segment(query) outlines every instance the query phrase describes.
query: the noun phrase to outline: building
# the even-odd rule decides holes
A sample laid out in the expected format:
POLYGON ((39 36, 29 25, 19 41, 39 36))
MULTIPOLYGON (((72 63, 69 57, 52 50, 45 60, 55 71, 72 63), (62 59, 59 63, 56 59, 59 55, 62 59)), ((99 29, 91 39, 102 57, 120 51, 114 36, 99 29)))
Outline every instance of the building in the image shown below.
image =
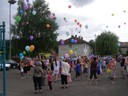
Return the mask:
POLYGON ((80 37, 79 35, 79 38, 76 34, 75 36, 70 36, 72 37, 63 41, 65 43, 63 44, 62 45, 60 40, 59 44, 58 48, 59 46, 58 50, 59 48, 59 57, 64 56, 65 56, 66 53, 70 54, 68 53, 70 52, 68 51, 73 50, 73 54, 70 56, 82 56, 90 54, 94 51, 93 50, 91 46, 87 41, 83 40, 83 37, 80 37), (72 42, 74 39, 74 43, 72 42))
POLYGON ((118 44, 119 48, 120 46, 121 54, 125 54, 126 56, 128 49, 128 42, 119 42, 119 46, 118 44))

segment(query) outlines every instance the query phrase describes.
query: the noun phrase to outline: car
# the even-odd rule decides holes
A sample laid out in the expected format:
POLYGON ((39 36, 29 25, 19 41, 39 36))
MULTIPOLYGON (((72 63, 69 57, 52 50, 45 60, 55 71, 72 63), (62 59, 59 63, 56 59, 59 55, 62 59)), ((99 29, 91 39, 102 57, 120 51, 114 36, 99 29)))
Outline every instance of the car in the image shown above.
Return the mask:
POLYGON ((19 63, 13 60, 6 60, 6 63, 11 65, 11 68, 16 69, 14 68, 18 68, 19 63))
MULTIPOLYGON (((5 63, 6 70, 9 70, 11 67, 11 65, 7 63, 5 63)), ((0 62, 0 70, 3 70, 3 63, 0 62)))

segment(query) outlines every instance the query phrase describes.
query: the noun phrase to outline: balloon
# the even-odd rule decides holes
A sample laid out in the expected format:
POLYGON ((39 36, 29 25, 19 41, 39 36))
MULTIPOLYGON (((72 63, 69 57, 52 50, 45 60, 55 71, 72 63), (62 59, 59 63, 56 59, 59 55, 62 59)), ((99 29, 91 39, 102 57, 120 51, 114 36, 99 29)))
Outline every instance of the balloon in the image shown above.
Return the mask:
POLYGON ((64 56, 62 56, 61 59, 64 60, 64 56))
POLYGON ((18 11, 21 13, 19 14, 23 14, 23 10, 18 11))
POLYGON ((78 46, 76 46, 75 49, 76 52, 78 50, 78 46))
POLYGON ((77 22, 77 26, 78 25, 81 23, 77 22))
POLYGON ((65 55, 65 58, 68 58, 69 56, 69 54, 67 52, 65 55))
POLYGON ((112 16, 114 16, 114 13, 112 13, 112 16))
POLYGON ((77 22, 76 18, 74 21, 77 22))
POLYGON ((108 28, 108 26, 105 27, 108 28))
POLYGON ((32 12, 33 15, 36 15, 36 11, 34 9, 32 12))
POLYGON ((73 54, 73 50, 70 50, 69 53, 71 56, 73 54))
POLYGON ((126 22, 124 22, 124 25, 126 25, 126 22))
POLYGON ((118 28, 122 27, 120 26, 119 24, 118 28))
POLYGON ((67 37, 69 34, 69 32, 66 32, 67 37))
POLYGON ((23 53, 19 53, 19 57, 21 61, 24 57, 23 53))
POLYGON ((81 27, 82 27, 82 24, 78 25, 81 27))
POLYGON ((24 9, 27 10, 29 9, 27 8, 29 8, 27 4, 24 4, 24 9))
POLYGON ((47 26, 45 27, 50 28, 50 25, 48 24, 45 25, 47 26))
POLYGON ((74 40, 75 45, 77 42, 77 40, 74 40))
POLYGON ((52 14, 50 15, 49 16, 50 19, 54 19, 54 17, 52 14))
POLYGON ((30 47, 27 45, 25 48, 26 51, 30 51, 30 47))
POLYGON ((34 51, 35 47, 34 45, 30 45, 30 50, 31 52, 34 51))
POLYGON ((64 45, 64 41, 62 39, 61 41, 61 45, 64 45))
POLYGON ((33 36, 31 34, 30 39, 31 40, 33 40, 33 36))
POLYGON ((74 43, 74 39, 71 39, 71 42, 74 43))
POLYGON ((29 0, 26 0, 26 2, 29 2, 29 0))
POLYGON ((21 17, 20 16, 16 16, 15 20, 16 18, 16 22, 18 22, 18 24, 21 20, 21 17))
POLYGON ((127 10, 122 11, 125 13, 126 11, 127 10))
POLYGON ((85 28, 88 29, 88 25, 85 25, 85 28))
POLYGON ((62 18, 65 20, 66 20, 66 17, 62 18))
POLYGON ((23 51, 24 56, 26 53, 26 51, 23 51))
POLYGON ((71 5, 69 5, 68 8, 71 8, 71 5))
POLYGON ((111 71, 108 67, 107 72, 109 75, 111 71))

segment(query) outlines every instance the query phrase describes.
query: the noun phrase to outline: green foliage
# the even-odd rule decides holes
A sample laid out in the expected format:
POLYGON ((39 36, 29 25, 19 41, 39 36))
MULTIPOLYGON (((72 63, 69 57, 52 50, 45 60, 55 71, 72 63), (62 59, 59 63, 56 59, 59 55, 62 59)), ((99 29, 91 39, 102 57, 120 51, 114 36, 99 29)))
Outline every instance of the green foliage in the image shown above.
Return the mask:
POLYGON ((118 37, 113 33, 109 31, 110 32, 104 31, 106 32, 101 33, 101 35, 98 35, 96 39, 96 48, 97 54, 102 56, 107 55, 116 55, 117 54, 119 50, 118 45, 118 37))
MULTIPOLYGON (((13 40, 13 44, 15 44, 17 42, 19 43, 14 47, 16 48, 23 51, 26 49, 24 49, 26 45, 34 45, 35 47, 35 54, 43 51, 47 51, 54 50, 54 47, 55 49, 57 45, 57 41, 56 41, 58 34, 54 32, 58 29, 58 26, 56 22, 55 23, 55 18, 53 19, 49 18, 49 15, 52 14, 49 9, 48 6, 48 4, 46 4, 45 0, 36 0, 32 3, 34 4, 27 3, 25 1, 19 0, 18 5, 18 11, 15 17, 14 17, 16 21, 14 25, 12 25, 11 29, 14 37, 13 40), (17 20, 16 16, 20 16, 21 18, 21 20, 20 21, 18 17, 18 23, 17 20), (30 40, 30 36, 32 36, 35 38, 32 40, 30 40), (28 8, 25 9, 24 7, 26 3, 27 5, 28 8), (49 24, 50 26, 49 28, 45 25, 49 24), (17 40, 17 38, 14 38, 18 36, 18 41, 17 40), (32 5, 32 9, 31 7, 32 5)), ((55 14, 54 15, 55 17, 55 14)), ((34 52, 33 53, 34 55, 34 52)))

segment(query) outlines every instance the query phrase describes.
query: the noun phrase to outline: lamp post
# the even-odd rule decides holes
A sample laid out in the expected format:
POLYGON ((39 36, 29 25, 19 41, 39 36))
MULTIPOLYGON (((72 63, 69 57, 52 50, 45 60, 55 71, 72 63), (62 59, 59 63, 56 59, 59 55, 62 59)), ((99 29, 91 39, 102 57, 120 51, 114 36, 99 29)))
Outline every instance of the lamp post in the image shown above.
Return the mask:
POLYGON ((11 5, 16 3, 16 0, 8 0, 9 5, 10 3, 9 10, 9 59, 11 59, 11 51, 12 47, 11 40, 11 5))

